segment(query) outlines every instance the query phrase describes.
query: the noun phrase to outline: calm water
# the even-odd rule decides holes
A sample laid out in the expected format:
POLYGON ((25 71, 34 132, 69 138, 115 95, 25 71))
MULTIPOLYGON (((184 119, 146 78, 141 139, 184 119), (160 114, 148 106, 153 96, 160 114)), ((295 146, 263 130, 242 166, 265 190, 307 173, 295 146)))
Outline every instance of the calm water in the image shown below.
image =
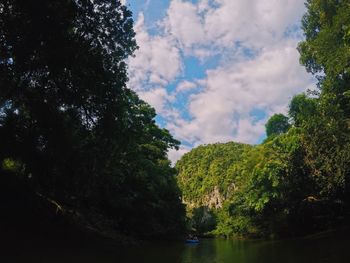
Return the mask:
POLYGON ((118 263, 196 263, 227 263, 231 262, 244 263, 285 263, 294 262, 301 263, 305 262, 310 263, 315 262, 350 263, 350 239, 346 233, 339 233, 337 234, 330 234, 300 239, 277 241, 247 241, 216 239, 211 239, 201 240, 201 244, 184 244, 180 242, 174 243, 154 243, 136 247, 121 248, 111 248, 95 251, 95 249, 79 250, 72 248, 69 250, 50 247, 48 242, 46 249, 40 248, 27 250, 25 249, 16 253, 12 254, 8 261, 0 259, 3 263, 9 262, 14 263, 18 262, 35 263, 118 263))

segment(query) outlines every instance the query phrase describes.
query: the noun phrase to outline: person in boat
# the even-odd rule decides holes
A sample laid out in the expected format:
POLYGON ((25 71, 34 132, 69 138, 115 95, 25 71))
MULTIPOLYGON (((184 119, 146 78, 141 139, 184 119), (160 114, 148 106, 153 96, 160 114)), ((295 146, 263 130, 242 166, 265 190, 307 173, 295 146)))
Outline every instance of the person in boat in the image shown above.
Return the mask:
POLYGON ((198 240, 197 236, 195 236, 191 234, 189 234, 187 238, 187 240, 198 240))

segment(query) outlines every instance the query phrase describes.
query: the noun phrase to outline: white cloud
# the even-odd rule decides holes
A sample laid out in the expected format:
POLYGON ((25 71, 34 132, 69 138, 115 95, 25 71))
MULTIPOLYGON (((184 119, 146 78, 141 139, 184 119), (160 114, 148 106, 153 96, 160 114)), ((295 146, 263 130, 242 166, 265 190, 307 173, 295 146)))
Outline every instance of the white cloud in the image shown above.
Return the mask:
POLYGON ((176 46, 173 39, 169 36, 163 36, 159 35, 155 36, 151 36, 147 31, 144 20, 144 16, 141 12, 134 27, 136 34, 136 40, 140 48, 135 52, 135 56, 130 58, 128 62, 129 68, 129 81, 128 86, 139 94, 141 98, 153 106, 159 114, 164 114, 167 110, 166 104, 173 99, 168 93, 166 86, 178 76, 182 71, 182 63, 180 55, 180 51, 176 46))
POLYGON ((169 31, 169 33, 175 37, 185 48, 189 48, 194 44, 196 44, 205 40, 205 32, 203 26, 203 21, 201 21, 201 17, 199 15, 197 6, 189 2, 179 0, 175 0, 171 2, 171 3, 167 13, 167 18, 165 21, 165 25, 169 31))
POLYGON ((265 121, 267 120, 262 120, 255 123, 253 119, 251 118, 247 118, 245 119, 239 119, 238 122, 236 133, 234 137, 235 141, 241 142, 244 143, 256 143, 257 139, 258 138, 264 133, 265 129, 265 121))
POLYGON ((185 92, 190 91, 196 88, 198 86, 194 83, 186 80, 179 83, 179 84, 176 89, 177 94, 178 93, 181 92, 185 92))
POLYGON ((158 87, 145 91, 139 91, 138 94, 143 100, 147 102, 155 108, 157 113, 161 114, 166 112, 166 106, 167 102, 171 100, 171 97, 164 88, 158 87))
POLYGON ((234 46, 237 42, 246 47, 256 49, 272 45, 283 38, 284 34, 288 27, 299 22, 304 9, 304 0, 242 0, 238 1, 226 0, 202 0, 195 4, 188 1, 180 0, 172 0, 167 13, 168 15, 164 21, 164 25, 170 34, 179 41, 183 47, 188 48, 192 47, 194 52, 201 46, 213 46, 225 48, 234 46), (214 3, 216 7, 210 6, 209 2, 214 3))
POLYGON ((179 150, 171 149, 168 153, 168 157, 171 161, 174 166, 178 160, 186 153, 190 151, 191 149, 192 148, 188 147, 181 145, 183 146, 180 146, 179 150))
POLYGON ((172 38, 168 36, 153 36, 149 35, 145 26, 143 14, 140 14, 138 19, 134 27, 136 34, 136 40, 140 48, 135 53, 135 57, 130 58, 128 63, 129 65, 129 87, 137 91, 146 89, 153 85, 160 85, 164 86, 175 79, 182 71, 182 63, 180 55, 180 51, 173 42, 174 42, 172 38))
MULTIPOLYGON (((195 146, 205 143, 223 142, 232 140, 249 143, 257 143, 259 138, 264 134, 264 125, 268 117, 277 112, 286 112, 288 103, 293 95, 312 87, 313 81, 299 64, 299 55, 295 47, 301 35, 293 29, 297 26, 305 9, 303 0, 199 0, 195 3, 183 0, 171 0, 165 17, 151 26, 153 32, 158 29, 159 33, 151 35, 145 23, 144 17, 141 13, 135 25, 136 37, 140 49, 135 53, 136 57, 129 59, 129 86, 136 91, 145 100, 150 103, 167 122, 166 126, 176 138, 195 146), (204 65, 215 56, 219 58, 218 66, 204 72, 205 77, 196 80, 186 78, 185 59, 189 57, 196 58, 204 65), (263 112, 259 118, 252 116, 252 111, 263 112), (187 95, 186 103, 177 100, 182 98, 187 95)), ((182 146, 179 152, 169 151, 169 158, 174 161, 185 152, 189 151, 189 147, 182 146)))
POLYGON ((232 63, 207 72, 207 78, 203 82, 204 86, 202 92, 191 96, 188 110, 192 117, 191 121, 176 120, 169 124, 168 128, 181 139, 195 144, 234 140, 251 143, 256 143, 258 139, 263 133, 265 120, 255 123, 254 118, 250 116, 253 109, 262 111, 270 115, 284 109, 293 95, 304 90, 312 83, 312 79, 298 63, 298 54, 295 41, 285 41, 277 48, 265 50, 254 59, 237 63, 232 63))

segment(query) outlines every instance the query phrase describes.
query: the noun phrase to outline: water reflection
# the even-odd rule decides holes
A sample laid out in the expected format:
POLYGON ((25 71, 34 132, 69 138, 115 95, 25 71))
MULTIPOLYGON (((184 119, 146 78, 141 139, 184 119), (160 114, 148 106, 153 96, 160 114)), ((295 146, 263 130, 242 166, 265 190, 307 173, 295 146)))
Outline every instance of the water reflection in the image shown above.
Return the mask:
POLYGON ((22 250, 9 256, 10 261, 0 260, 1 262, 52 263, 114 263, 118 262, 133 263, 230 263, 234 262, 243 263, 293 263, 328 262, 337 263, 350 262, 347 251, 350 247, 350 240, 346 234, 337 234, 301 239, 278 241, 248 241, 236 240, 214 239, 201 240, 200 244, 185 244, 180 242, 174 243, 164 242, 148 244, 139 247, 115 248, 110 247, 99 249, 94 248, 86 249, 80 249, 73 246, 69 249, 60 249, 50 247, 49 242, 44 250, 42 247, 28 249, 22 248, 22 250))
POLYGON ((154 244, 148 247, 138 249, 127 253, 130 256, 125 258, 126 262, 143 262, 194 263, 229 263, 233 262, 246 263, 278 263, 282 262, 287 263, 305 263, 316 262, 349 263, 350 259, 346 250, 350 248, 350 239, 345 235, 318 237, 300 239, 277 241, 250 241, 234 240, 214 239, 202 240, 200 244, 196 245, 190 244, 154 244))

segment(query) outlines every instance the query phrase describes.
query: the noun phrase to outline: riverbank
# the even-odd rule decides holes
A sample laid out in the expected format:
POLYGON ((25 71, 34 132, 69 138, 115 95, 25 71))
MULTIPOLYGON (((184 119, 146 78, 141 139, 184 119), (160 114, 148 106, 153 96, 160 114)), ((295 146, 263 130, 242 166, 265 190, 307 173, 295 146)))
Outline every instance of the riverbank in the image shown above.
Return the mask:
POLYGON ((0 205, 1 209, 0 224, 0 247, 6 251, 11 251, 13 252, 25 250, 34 250, 39 248, 48 246, 59 249, 73 248, 78 249, 82 248, 87 250, 100 244, 104 247, 119 245, 118 246, 134 244, 135 245, 139 242, 137 238, 125 235, 116 231, 109 231, 105 225, 102 225, 104 218, 100 217, 100 226, 94 225, 79 211, 50 199, 36 192, 16 178, 0 176, 0 205))

